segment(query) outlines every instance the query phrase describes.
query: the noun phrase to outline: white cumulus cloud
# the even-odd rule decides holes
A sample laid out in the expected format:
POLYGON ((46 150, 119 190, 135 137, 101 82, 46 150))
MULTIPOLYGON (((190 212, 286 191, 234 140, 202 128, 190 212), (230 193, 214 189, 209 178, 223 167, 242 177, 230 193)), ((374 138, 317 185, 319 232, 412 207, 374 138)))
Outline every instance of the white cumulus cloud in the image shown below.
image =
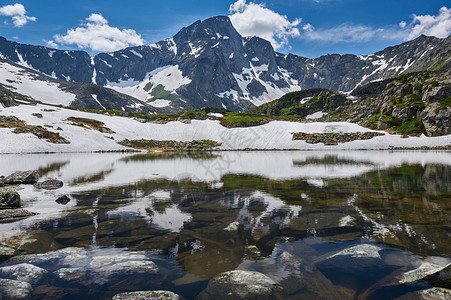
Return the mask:
POLYGON ((451 33, 451 9, 446 7, 442 7, 439 11, 438 16, 428 15, 414 15, 412 25, 411 31, 407 38, 408 39, 412 39, 422 34, 430 36, 435 36, 441 38, 448 37, 451 33))
POLYGON ((27 13, 23 5, 18 3, 13 4, 15 5, 7 5, 0 7, 0 15, 11 17, 12 22, 15 27, 22 27, 28 23, 28 21, 36 21, 36 18, 32 16, 27 16, 26 13, 27 13))
POLYGON ((334 43, 358 43, 367 42, 375 39, 392 40, 402 39, 405 35, 405 33, 394 26, 385 28, 373 28, 369 26, 349 24, 342 24, 336 27, 324 29, 317 29, 310 24, 303 25, 303 32, 302 37, 305 39, 314 41, 334 43))
POLYGON ((448 37, 451 33, 451 10, 443 6, 439 11, 438 15, 413 15, 410 24, 402 20, 398 25, 391 25, 379 28, 358 24, 341 24, 335 27, 329 28, 315 28, 312 24, 307 24, 302 27, 302 38, 314 41, 334 43, 357 43, 366 42, 374 40, 411 40, 422 34, 442 38, 448 37))
POLYGON ((287 17, 279 14, 265 7, 265 5, 252 2, 247 3, 247 0, 238 0, 230 6, 229 11, 232 14, 229 16, 232 23, 239 33, 244 36, 257 36, 270 41, 274 48, 277 49, 288 45, 288 39, 292 37, 296 37, 300 36, 300 32, 297 27, 300 23, 302 19, 296 19, 290 22, 287 17))
POLYGON ((54 36, 54 40, 48 41, 47 45, 55 48, 56 43, 63 45, 75 45, 79 48, 85 49, 88 48, 94 51, 105 52, 109 52, 119 50, 131 46, 137 46, 145 43, 144 39, 132 29, 121 29, 108 25, 108 21, 100 14, 93 13, 78 27, 72 29, 68 29, 65 35, 58 34, 54 36))

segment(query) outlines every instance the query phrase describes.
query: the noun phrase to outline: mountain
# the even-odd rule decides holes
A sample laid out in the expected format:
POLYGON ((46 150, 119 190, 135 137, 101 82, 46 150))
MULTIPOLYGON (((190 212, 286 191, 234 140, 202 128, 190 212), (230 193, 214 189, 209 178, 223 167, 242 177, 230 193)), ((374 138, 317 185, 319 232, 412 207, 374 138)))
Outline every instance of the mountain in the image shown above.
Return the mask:
POLYGON ((276 52, 268 41, 255 37, 242 37, 232 25, 228 17, 218 16, 194 23, 182 29, 173 37, 151 45, 132 47, 109 53, 101 53, 92 58, 85 51, 68 51, 52 49, 40 46, 23 45, 0 38, 0 57, 6 59, 54 78, 70 82, 93 83, 103 87, 107 87, 146 103, 149 108, 177 111, 196 109, 207 106, 225 108, 237 111, 243 111, 281 97, 286 93, 304 89, 319 88, 348 92, 368 83, 393 77, 403 73, 426 70, 446 70, 451 68, 451 37, 443 39, 423 36, 398 46, 390 47, 371 55, 364 56, 332 54, 313 59, 290 54, 286 55, 276 52))
POLYGON ((451 134, 451 70, 440 72, 426 71, 399 75, 398 77, 372 83, 355 89, 350 95, 323 89, 310 89, 289 93, 278 99, 253 109, 249 113, 288 117, 292 119, 302 118, 317 119, 321 121, 340 121, 356 123, 373 129, 386 130, 395 133, 410 135, 418 135, 423 133, 429 136, 435 136, 451 134))
MULTIPOLYGON (((37 101, 55 105, 59 105, 70 106, 76 108, 81 108, 103 110, 117 110, 146 113, 153 112, 165 112, 160 109, 153 108, 146 103, 132 97, 104 87, 90 83, 82 83, 62 81, 42 74, 31 69, 4 59, 0 59, 0 96, 5 95, 7 100, 10 97, 37 101)), ((4 103, 3 106, 9 106, 4 103)))

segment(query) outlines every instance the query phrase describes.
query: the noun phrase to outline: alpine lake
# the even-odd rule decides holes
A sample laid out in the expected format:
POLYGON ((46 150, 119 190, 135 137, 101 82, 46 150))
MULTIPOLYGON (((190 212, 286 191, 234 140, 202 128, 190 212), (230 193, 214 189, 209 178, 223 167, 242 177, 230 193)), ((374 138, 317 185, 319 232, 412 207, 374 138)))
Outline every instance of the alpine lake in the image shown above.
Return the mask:
POLYGON ((30 217, 0 224, 0 279, 9 279, 19 298, 36 299, 107 299, 124 292, 166 290, 190 299, 449 299, 449 266, 451 259, 451 151, 230 151, 225 152, 167 153, 97 153, 0 155, 0 175, 6 176, 16 171, 37 170, 41 181, 49 178, 63 181, 64 187, 53 190, 38 189, 32 185, 20 185, 19 190, 23 208, 36 214, 30 217), (437 281, 428 278, 445 267, 448 271, 448 277, 437 281), (69 201, 54 201, 65 194, 69 201))

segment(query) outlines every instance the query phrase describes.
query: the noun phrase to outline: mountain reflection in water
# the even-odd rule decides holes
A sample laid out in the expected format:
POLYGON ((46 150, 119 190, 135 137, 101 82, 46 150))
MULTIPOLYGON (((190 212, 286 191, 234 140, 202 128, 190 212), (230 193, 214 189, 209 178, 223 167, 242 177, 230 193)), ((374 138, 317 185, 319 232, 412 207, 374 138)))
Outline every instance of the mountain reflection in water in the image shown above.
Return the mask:
POLYGON ((12 266, 25 263, 44 270, 39 278, 30 282, 32 299, 59 297, 72 298, 108 298, 125 291, 152 290, 170 290, 190 299, 227 298, 228 294, 265 299, 386 299, 417 296, 426 291, 436 296, 446 295, 446 290, 435 289, 421 278, 446 266, 450 262, 451 152, 361 151, 334 152, 228 152, 185 154, 92 154, 0 155, 1 176, 20 170, 37 169, 42 178, 59 178, 65 183, 63 188, 51 191, 38 190, 24 185, 20 193, 24 208, 38 214, 20 221, 0 224, 0 278, 22 281, 6 272, 12 266), (272 285, 262 294, 216 283, 219 274, 235 270, 258 272, 267 276, 272 285), (72 200, 65 205, 59 204, 54 199, 67 194, 72 200))

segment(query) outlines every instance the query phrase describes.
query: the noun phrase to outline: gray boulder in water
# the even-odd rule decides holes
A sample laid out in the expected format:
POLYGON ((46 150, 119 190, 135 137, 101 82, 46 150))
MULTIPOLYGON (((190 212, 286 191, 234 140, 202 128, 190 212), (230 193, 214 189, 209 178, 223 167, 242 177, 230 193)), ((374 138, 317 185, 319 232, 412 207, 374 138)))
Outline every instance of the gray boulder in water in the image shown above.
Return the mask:
POLYGON ((32 291, 32 287, 29 283, 15 280, 7 279, 0 279, 0 295, 1 295, 3 299, 27 299, 30 295, 32 291))
POLYGON ((219 274, 212 279, 205 290, 196 298, 200 300, 203 299, 274 299, 276 292, 282 288, 269 277, 259 272, 239 270, 234 270, 219 274))
POLYGON ((180 296, 179 295, 169 291, 160 290, 158 291, 141 291, 122 293, 116 295, 111 299, 116 300, 183 300, 184 298, 180 296))
POLYGON ((7 208, 19 208, 21 205, 20 195, 15 191, 0 191, 0 209, 7 208))
POLYGON ((33 171, 29 170, 31 171, 18 171, 6 177, 3 181, 6 184, 33 184, 37 182, 39 178, 38 172, 37 171, 33 171))
POLYGON ((53 179, 49 179, 51 180, 47 180, 40 182, 34 184, 34 187, 38 189, 44 189, 51 190, 60 188, 63 186, 63 182, 59 180, 53 179))

